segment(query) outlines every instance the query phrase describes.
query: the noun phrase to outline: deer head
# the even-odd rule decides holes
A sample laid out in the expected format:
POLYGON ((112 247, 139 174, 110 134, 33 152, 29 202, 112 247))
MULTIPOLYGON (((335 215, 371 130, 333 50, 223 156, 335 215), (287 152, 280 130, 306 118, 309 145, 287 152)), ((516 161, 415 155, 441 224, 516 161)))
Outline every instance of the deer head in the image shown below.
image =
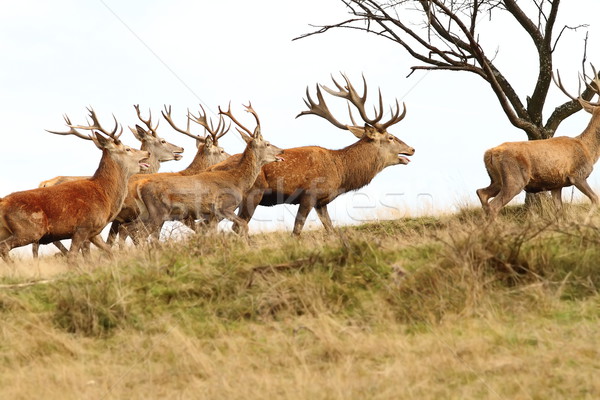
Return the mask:
POLYGON ((185 152, 183 148, 175 145, 158 136, 157 131, 159 123, 157 122, 156 126, 152 127, 152 116, 150 110, 148 121, 142 118, 139 105, 134 105, 139 120, 145 124, 146 129, 136 124, 134 128, 129 127, 135 137, 142 143, 141 149, 149 151, 153 157, 159 162, 163 162, 173 160, 179 160, 183 157, 181 153, 185 152))
POLYGON ((218 140, 228 132, 229 128, 222 124, 220 119, 218 126, 215 129, 212 121, 208 122, 203 108, 200 104, 201 111, 198 117, 194 116, 188 109, 187 122, 187 126, 185 130, 176 126, 171 117, 171 106, 165 106, 162 114, 165 119, 171 126, 175 130, 195 139, 198 151, 201 152, 205 160, 211 165, 215 164, 230 156, 223 148, 218 145, 218 140), (191 133, 190 124, 191 120, 204 128, 204 137, 191 133))
POLYGON ((363 75, 363 95, 361 96, 352 85, 346 75, 342 74, 346 84, 342 85, 332 78, 337 90, 332 89, 320 84, 316 86, 317 103, 313 100, 307 86, 305 103, 309 110, 300 112, 297 117, 312 114, 322 117, 340 129, 347 130, 354 134, 358 139, 369 141, 379 147, 381 156, 385 165, 407 164, 411 161, 403 155, 413 155, 415 150, 393 135, 386 131, 389 127, 401 121, 406 116, 406 107, 403 102, 403 109, 401 113, 397 99, 395 111, 390 108, 391 118, 386 122, 381 122, 383 115, 383 102, 380 89, 378 102, 379 110, 375 109, 375 118, 369 118, 365 110, 365 106, 367 95, 367 84, 363 75), (321 92, 321 88, 331 95, 342 98, 348 101, 348 108, 352 125, 341 123, 333 116, 328 108, 321 92), (365 125, 361 126, 356 123, 352 114, 350 104, 356 108, 365 125))
POLYGON ((123 144, 119 139, 123 131, 121 126, 118 134, 119 124, 113 114, 115 122, 115 128, 110 132, 104 129, 100 124, 94 110, 90 107, 87 107, 92 122, 87 125, 73 125, 66 114, 63 116, 66 124, 70 129, 63 132, 46 130, 50 133, 62 135, 72 135, 87 140, 92 140, 99 149, 107 152, 115 162, 124 168, 125 174, 129 176, 149 169, 148 159, 150 155, 148 151, 138 150, 123 144), (77 130, 91 130, 93 135, 85 135, 77 130))
POLYGON ((223 111, 219 106, 219 114, 228 116, 237 126, 236 129, 247 144, 248 147, 252 149, 259 161, 260 166, 262 166, 272 162, 279 162, 284 161, 284 158, 279 155, 283 153, 283 149, 273 145, 264 139, 261 133, 260 122, 258 115, 249 102, 248 106, 244 106, 246 111, 252 114, 256 121, 256 126, 253 132, 241 124, 231 113, 230 104, 227 111, 223 111))

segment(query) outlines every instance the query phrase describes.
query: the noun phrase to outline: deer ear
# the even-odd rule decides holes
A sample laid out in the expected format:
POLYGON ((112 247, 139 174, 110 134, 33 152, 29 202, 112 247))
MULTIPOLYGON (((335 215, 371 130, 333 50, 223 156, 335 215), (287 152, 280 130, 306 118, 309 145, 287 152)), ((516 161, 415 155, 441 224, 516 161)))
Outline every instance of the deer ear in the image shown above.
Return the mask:
POLYGON ((371 126, 365 125, 364 130, 364 136, 367 136, 370 140, 375 140, 382 137, 383 136, 382 132, 379 131, 375 128, 371 126))
POLYGON ((92 136, 91 137, 93 141, 98 148, 102 150, 103 149, 111 147, 113 143, 110 139, 106 138, 97 132, 93 132, 92 136))
POLYGON ((360 138, 359 139, 363 137, 366 131, 364 127, 354 126, 347 125, 348 129, 348 130, 358 138, 360 138))
POLYGON ((143 139, 146 135, 147 133, 143 128, 136 124, 134 128, 129 127, 129 128, 136 138, 137 140, 142 141, 143 141, 143 139))
POLYGON ((252 137, 243 131, 236 127, 236 129, 240 134, 243 140, 247 143, 251 142, 253 139, 252 137))

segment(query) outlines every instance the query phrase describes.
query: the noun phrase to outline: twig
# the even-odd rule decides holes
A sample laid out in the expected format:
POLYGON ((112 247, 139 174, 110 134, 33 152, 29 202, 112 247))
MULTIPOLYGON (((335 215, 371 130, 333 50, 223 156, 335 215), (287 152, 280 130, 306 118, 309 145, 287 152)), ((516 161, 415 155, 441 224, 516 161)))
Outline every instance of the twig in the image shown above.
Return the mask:
POLYGON ((294 269, 301 269, 307 266, 313 265, 316 261, 316 255, 311 255, 313 256, 292 261, 287 263, 283 263, 272 265, 268 265, 256 266, 251 269, 246 286, 251 287, 253 283, 255 274, 259 274, 272 273, 279 271, 294 269))
POLYGON ((40 284, 45 284, 52 283, 56 281, 55 279, 48 279, 46 280, 39 280, 16 284, 10 284, 0 285, 0 289, 15 289, 28 287, 40 284))

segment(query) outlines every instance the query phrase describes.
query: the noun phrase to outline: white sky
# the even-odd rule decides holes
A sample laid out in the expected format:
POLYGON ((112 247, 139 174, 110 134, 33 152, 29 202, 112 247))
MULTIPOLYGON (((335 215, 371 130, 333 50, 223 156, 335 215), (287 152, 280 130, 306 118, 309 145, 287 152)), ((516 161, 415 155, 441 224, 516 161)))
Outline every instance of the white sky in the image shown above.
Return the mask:
MULTIPOLYGON (((341 196, 330 207, 332 216, 338 223, 448 210, 464 204, 477 204, 475 190, 490 183, 482 161, 483 151, 502 142, 526 139, 525 134, 510 125, 488 86, 478 77, 464 72, 419 72, 406 79, 413 62, 398 45, 357 31, 339 30, 294 42, 290 39, 312 30, 309 24, 334 23, 348 16, 340 0, 275 1, 174 1, 58 0, 51 2, 20 0, 16 2, 3 1, 0 19, 0 117, 3 123, 0 178, 0 195, 36 187, 40 181, 59 175, 93 174, 101 155, 91 142, 48 134, 43 129, 64 129, 62 114, 66 112, 74 123, 83 123, 88 105, 92 105, 106 126, 111 126, 111 112, 126 126, 138 123, 132 104, 140 103, 142 110, 152 109, 156 121, 164 104, 172 104, 174 118, 183 126, 186 109, 197 110, 200 100, 213 110, 232 101, 232 109, 243 118, 241 104, 250 100, 261 117, 263 136, 282 148, 310 145, 338 148, 351 144, 355 137, 314 116, 293 118, 305 108, 302 100, 307 84, 313 91, 316 83, 330 84, 330 74, 347 73, 359 88, 361 72, 367 77, 373 102, 377 86, 381 87, 385 104, 392 104, 394 98, 407 102, 407 117, 389 130, 417 150, 408 166, 387 167, 362 191, 341 196)), ((486 28, 483 20, 481 41, 490 49, 498 48, 497 63, 523 98, 532 91, 537 63, 531 42, 511 23, 486 28)), ((555 67, 559 68, 565 84, 574 91, 583 48, 584 31, 566 32, 555 54, 555 67)), ((590 23, 600 14, 600 3, 596 0, 564 1, 557 26, 590 23)), ((251 227, 282 227, 291 230, 295 206, 262 207, 251 227)), ((172 130, 165 121, 161 121, 160 135, 186 149, 183 161, 163 163, 162 172, 184 169, 195 155, 194 141, 172 130)), ((562 125, 557 135, 574 136, 582 131, 590 117, 582 111, 562 125)), ((588 59, 600 65, 600 32, 596 24, 589 27, 588 59)), ((232 154, 243 150, 243 143, 232 130, 220 143, 232 154)), ((553 108, 567 99, 554 87, 547 105, 553 108)), ((600 173, 592 174, 591 185, 600 191, 600 173)), ((137 148, 138 143, 128 131, 122 139, 137 148)), ((343 105, 341 100, 329 97, 327 103, 343 105)), ((569 200, 572 191, 567 188, 562 195, 569 200)), ((338 119, 347 118, 342 107, 338 119)))

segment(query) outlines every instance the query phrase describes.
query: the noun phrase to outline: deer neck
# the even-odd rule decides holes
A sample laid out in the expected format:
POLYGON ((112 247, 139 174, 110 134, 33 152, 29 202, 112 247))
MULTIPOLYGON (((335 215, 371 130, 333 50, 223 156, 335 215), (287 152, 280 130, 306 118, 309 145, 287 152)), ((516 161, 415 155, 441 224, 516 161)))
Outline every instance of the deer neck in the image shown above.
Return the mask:
POLYGON ((254 150, 253 150, 249 144, 245 149, 236 168, 232 170, 236 179, 236 184, 242 191, 246 191, 250 189, 256 180, 261 170, 262 166, 254 150))
POLYGON ((103 150, 103 154, 99 166, 91 180, 97 183, 100 191, 104 193, 110 204, 111 210, 111 214, 115 215, 120 210, 127 193, 127 185, 129 178, 132 174, 128 174, 125 169, 112 157, 107 150, 103 150))
POLYGON ((142 142, 141 148, 140 149, 144 151, 148 151, 150 153, 150 157, 148 159, 149 168, 146 171, 142 172, 148 174, 153 173, 157 173, 159 170, 160 166, 160 162, 157 157, 155 151, 151 151, 153 150, 148 146, 146 142, 142 142))
POLYGON ((204 145, 202 144, 197 150, 196 154, 190 165, 180 172, 180 174, 185 176, 190 175, 194 175, 205 170, 206 169, 211 166, 207 161, 204 155, 204 145))
POLYGON ((378 147, 376 142, 363 138, 357 142, 347 147, 337 151, 342 171, 342 187, 346 191, 356 190, 370 183, 376 174, 386 167, 379 155, 378 147))
POLYGON ((599 112, 595 112, 585 130, 578 137, 586 147, 594 159, 595 163, 600 157, 600 110, 597 111, 599 112))

